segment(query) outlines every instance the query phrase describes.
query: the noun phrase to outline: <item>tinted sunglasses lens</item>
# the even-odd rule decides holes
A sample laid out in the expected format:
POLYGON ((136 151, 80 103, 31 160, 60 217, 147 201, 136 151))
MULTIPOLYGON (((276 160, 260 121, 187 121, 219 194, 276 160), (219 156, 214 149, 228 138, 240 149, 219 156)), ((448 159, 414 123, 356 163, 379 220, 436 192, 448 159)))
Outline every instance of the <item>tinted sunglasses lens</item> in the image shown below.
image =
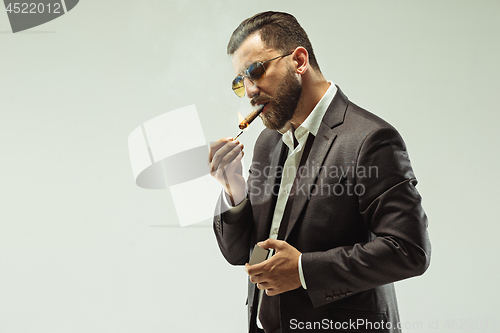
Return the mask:
POLYGON ((235 93, 238 97, 243 97, 245 94, 244 79, 242 76, 238 76, 233 80, 232 84, 232 88, 235 93))
POLYGON ((257 62, 250 65, 247 70, 247 74, 250 79, 257 82, 263 80, 266 74, 264 66, 261 62, 257 62))

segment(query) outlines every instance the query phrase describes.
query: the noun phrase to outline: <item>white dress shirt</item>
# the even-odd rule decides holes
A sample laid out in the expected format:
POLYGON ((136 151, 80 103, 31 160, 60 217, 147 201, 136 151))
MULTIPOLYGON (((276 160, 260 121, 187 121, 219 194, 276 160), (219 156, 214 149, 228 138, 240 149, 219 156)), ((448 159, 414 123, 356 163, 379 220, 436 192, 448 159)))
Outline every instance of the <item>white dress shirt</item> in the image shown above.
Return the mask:
MULTIPOLYGON (((283 216, 290 191, 293 184, 309 133, 316 136, 323 118, 337 91, 337 87, 329 80, 330 86, 324 95, 301 125, 294 130, 291 126, 282 134, 282 139, 288 148, 288 155, 284 164, 279 191, 273 216, 270 231, 269 238, 273 239, 277 239, 280 226, 283 216), (294 136, 299 144, 294 148, 294 136)), ((298 262, 298 267, 301 284, 304 289, 308 289, 302 271, 301 255, 298 262)), ((246 203, 246 199, 242 202, 228 212, 241 210, 246 203)), ((260 308, 263 290, 259 290, 259 297, 258 310, 259 312, 260 308)), ((227 206, 232 207, 227 201, 226 196, 224 196, 227 206)), ((258 325, 261 329, 262 327, 258 319, 258 311, 257 320, 258 325)), ((268 258, 274 254, 270 250, 268 258)))

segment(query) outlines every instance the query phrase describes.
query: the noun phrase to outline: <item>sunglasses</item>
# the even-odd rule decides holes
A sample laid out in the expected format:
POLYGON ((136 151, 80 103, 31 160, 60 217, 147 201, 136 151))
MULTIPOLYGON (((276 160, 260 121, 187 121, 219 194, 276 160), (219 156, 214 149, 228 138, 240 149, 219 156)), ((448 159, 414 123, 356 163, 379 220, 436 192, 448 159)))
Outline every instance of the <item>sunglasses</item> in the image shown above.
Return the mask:
POLYGON ((245 96, 245 92, 244 79, 246 77, 254 83, 262 81, 266 77, 266 72, 264 64, 274 60, 288 56, 294 52, 279 56, 269 60, 261 62, 257 62, 253 63, 247 68, 243 70, 243 74, 237 76, 232 82, 232 88, 235 93, 239 98, 245 96))

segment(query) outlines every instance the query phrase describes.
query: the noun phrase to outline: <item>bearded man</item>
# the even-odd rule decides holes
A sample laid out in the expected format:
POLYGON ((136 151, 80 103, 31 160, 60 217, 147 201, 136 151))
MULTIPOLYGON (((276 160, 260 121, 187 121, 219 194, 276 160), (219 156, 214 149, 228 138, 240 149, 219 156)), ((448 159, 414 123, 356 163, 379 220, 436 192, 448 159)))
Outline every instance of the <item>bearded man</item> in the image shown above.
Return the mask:
POLYGON ((417 182, 410 164, 406 147, 399 133, 388 123, 351 102, 337 86, 323 77, 306 33, 291 14, 277 12, 263 12, 243 21, 230 38, 228 49, 237 77, 233 80, 232 88, 239 97, 248 96, 251 104, 263 106, 261 117, 266 127, 257 140, 247 182, 242 175, 243 145, 231 138, 218 140, 210 146, 209 163, 213 175, 224 187, 214 219, 214 230, 222 254, 232 265, 244 265, 249 278, 248 302, 249 332, 335 331, 352 332, 400 332, 398 308, 393 282, 423 274, 429 265, 430 247, 427 231, 427 218, 421 206, 421 198, 415 187, 417 182), (271 251, 266 260, 252 265, 248 263, 255 245, 271 251))

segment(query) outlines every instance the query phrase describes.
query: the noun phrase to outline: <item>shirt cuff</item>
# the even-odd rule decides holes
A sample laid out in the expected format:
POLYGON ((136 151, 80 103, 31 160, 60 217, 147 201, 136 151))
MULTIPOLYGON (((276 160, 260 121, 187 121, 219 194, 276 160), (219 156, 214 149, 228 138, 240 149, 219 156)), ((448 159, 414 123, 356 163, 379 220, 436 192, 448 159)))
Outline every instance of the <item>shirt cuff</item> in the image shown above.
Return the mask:
POLYGON ((299 258, 298 265, 299 275, 301 284, 304 289, 307 289, 306 282, 305 284, 305 279, 303 274, 302 265, 302 253, 299 258))
POLYGON ((233 206, 229 203, 230 199, 227 193, 223 190, 222 197, 222 203, 223 207, 223 211, 228 221, 235 220, 239 218, 247 204, 248 200, 245 194, 245 198, 239 203, 235 206, 233 206))
POLYGON ((227 207, 231 209, 234 208, 241 206, 242 203, 246 201, 247 191, 246 187, 245 189, 245 195, 243 200, 233 206, 231 203, 230 197, 229 196, 223 189, 222 193, 223 192, 222 198, 223 196, 223 202, 225 205, 227 207))

